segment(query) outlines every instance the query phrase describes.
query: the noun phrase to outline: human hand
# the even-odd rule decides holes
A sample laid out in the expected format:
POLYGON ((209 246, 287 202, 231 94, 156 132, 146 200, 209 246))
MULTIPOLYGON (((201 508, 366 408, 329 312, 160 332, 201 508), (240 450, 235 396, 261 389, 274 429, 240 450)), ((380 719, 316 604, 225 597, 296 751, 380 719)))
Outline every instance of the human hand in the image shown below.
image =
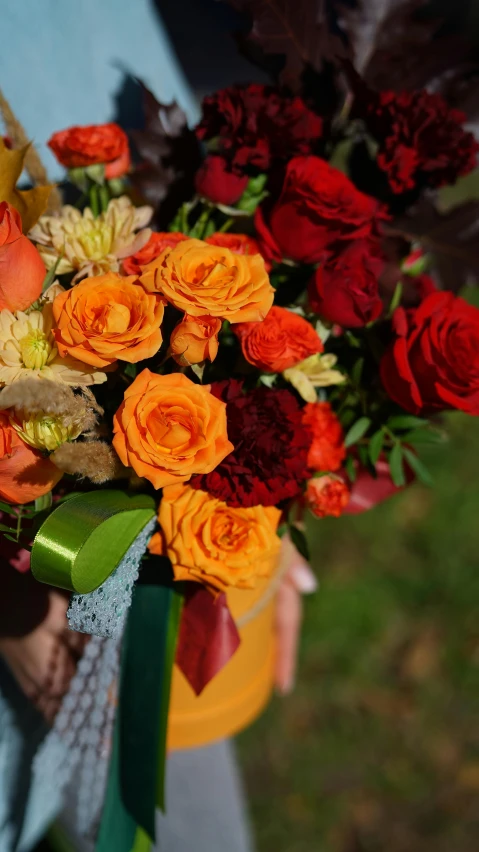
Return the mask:
POLYGON ((296 670, 298 645, 302 618, 302 594, 312 594, 318 587, 317 581, 308 563, 299 553, 288 536, 284 535, 282 541, 281 561, 287 569, 278 591, 276 609, 277 653, 275 680, 278 691, 283 695, 289 694, 294 686, 296 670))
POLYGON ((69 631, 66 615, 68 604, 68 596, 60 591, 32 584, 30 579, 14 579, 15 590, 27 592, 25 604, 17 594, 13 600, 10 595, 10 609, 20 615, 14 629, 13 624, 6 630, 6 619, 0 619, 2 630, 0 637, 0 654, 4 659, 21 689, 50 723, 53 719, 73 677, 87 638, 80 634, 69 631), (20 626, 20 616, 28 609, 32 616, 20 626), (33 612, 38 613, 33 619, 33 612))

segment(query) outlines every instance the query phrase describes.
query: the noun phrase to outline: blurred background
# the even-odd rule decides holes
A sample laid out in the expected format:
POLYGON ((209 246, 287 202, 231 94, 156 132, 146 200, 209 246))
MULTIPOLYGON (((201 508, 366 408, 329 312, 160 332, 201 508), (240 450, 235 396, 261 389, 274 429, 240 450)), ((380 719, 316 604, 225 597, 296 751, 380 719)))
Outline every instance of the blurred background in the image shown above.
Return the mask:
POLYGON ((431 448, 426 459, 435 475, 434 490, 415 485, 364 515, 312 522, 309 532, 313 566, 321 584, 318 594, 306 600, 303 639, 296 690, 290 698, 275 699, 263 717, 238 740, 260 852, 436 852, 477 852, 479 841, 479 499, 479 423, 460 415, 446 418, 451 440, 447 446, 431 448))

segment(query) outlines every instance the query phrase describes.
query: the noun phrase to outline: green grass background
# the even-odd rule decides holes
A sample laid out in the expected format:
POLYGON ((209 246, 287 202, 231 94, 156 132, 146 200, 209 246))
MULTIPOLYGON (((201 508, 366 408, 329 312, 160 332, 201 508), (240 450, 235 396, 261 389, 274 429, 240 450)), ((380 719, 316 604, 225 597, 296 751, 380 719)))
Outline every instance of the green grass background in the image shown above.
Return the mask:
POLYGON ((259 852, 478 852, 479 838, 479 420, 455 414, 446 418, 451 437, 449 445, 428 449, 424 456, 436 478, 434 490, 415 485, 365 515, 313 521, 309 529, 313 566, 321 584, 318 594, 306 601, 304 629, 296 690, 290 698, 275 698, 262 718, 239 738, 239 753, 245 776, 259 852))

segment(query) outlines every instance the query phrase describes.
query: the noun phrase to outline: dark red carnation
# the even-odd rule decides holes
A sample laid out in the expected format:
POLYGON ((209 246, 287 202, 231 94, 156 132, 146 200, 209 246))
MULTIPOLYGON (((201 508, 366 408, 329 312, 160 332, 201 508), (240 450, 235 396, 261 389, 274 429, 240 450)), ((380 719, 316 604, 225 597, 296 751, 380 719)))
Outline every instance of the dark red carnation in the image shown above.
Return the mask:
POLYGON ((212 384, 212 392, 227 403, 228 436, 235 448, 214 471, 208 474, 193 477, 190 482, 192 486, 206 491, 234 507, 267 506, 276 505, 301 493, 305 481, 308 477, 307 457, 312 437, 302 421, 302 410, 295 396, 288 390, 279 390, 259 387, 244 394, 241 381, 230 381, 212 384))
POLYGON ((347 328, 361 327, 377 319, 383 311, 383 304, 379 296, 378 283, 385 262, 376 241, 364 239, 347 244, 344 250, 331 255, 316 271, 309 287, 309 298, 312 309, 326 320, 347 328))
POLYGON ((236 172, 243 173, 251 167, 264 171, 268 170, 273 160, 286 160, 295 155, 310 153, 322 132, 322 119, 311 111, 300 97, 282 93, 275 87, 256 84, 243 86, 231 86, 205 98, 203 102, 203 117, 195 132, 201 140, 217 139, 218 150, 228 161, 236 172))
POLYGON ((223 157, 218 155, 210 155, 204 161, 195 176, 195 187, 198 194, 216 204, 233 205, 241 198, 248 184, 248 176, 239 175, 232 171, 223 157))
POLYGON ((383 357, 380 370, 383 384, 389 396, 406 410, 416 414, 448 409, 459 409, 471 414, 479 415, 479 309, 449 292, 438 291, 426 297, 417 308, 408 310, 399 307, 394 313, 393 324, 395 339, 383 357))
POLYGON ((282 188, 278 198, 269 198, 256 210, 255 225, 262 252, 269 259, 279 261, 283 258, 289 258, 298 262, 317 263, 323 258, 326 249, 338 240, 367 237, 374 231, 376 217, 384 215, 378 202, 358 191, 346 175, 316 156, 295 157, 287 165, 282 188))
POLYGON ((471 133, 465 131, 462 126, 467 117, 459 110, 450 108, 440 95, 421 91, 396 93, 391 91, 361 93, 359 111, 363 111, 367 125, 379 143, 377 163, 386 173, 393 192, 400 193, 414 188, 419 180, 432 187, 437 187, 455 182, 459 176, 469 173, 475 166, 479 146, 471 133))

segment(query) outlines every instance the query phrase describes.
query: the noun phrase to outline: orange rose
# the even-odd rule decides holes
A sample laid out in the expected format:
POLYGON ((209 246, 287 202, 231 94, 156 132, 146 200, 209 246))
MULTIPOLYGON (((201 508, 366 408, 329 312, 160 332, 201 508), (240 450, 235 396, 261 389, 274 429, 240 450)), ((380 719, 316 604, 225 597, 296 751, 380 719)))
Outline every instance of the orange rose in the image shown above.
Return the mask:
POLYGON ((322 352, 324 347, 320 338, 309 322, 302 317, 284 308, 273 306, 262 323, 240 323, 233 328, 240 340, 243 353, 247 361, 259 369, 269 372, 281 372, 296 365, 310 356, 322 352))
POLYGON ((178 232, 153 232, 148 241, 139 251, 123 260, 122 269, 124 274, 131 275, 138 275, 142 272, 142 267, 148 264, 159 256, 165 248, 173 248, 177 243, 189 239, 185 234, 178 232))
MULTIPOLYGON (((205 242, 212 245, 221 246, 228 248, 234 253, 243 255, 244 254, 250 255, 261 254, 258 242, 254 238, 244 234, 217 232, 206 238, 205 242)), ((264 258, 266 271, 270 272, 271 264, 264 258)))
POLYGON ((38 251, 31 241, 22 232, 22 224, 20 215, 14 207, 4 201, 0 205, 0 310, 7 309, 11 311, 26 310, 40 296, 46 272, 45 266, 38 251))
POLYGON ((148 291, 162 293, 171 304, 191 316, 215 316, 234 322, 263 320, 272 304, 274 292, 265 269, 264 262, 260 255, 239 255, 226 248, 210 245, 200 240, 190 239, 179 243, 172 249, 165 249, 161 256, 144 268, 140 280, 148 291))
POLYGON ((206 359, 213 361, 218 353, 218 334, 221 329, 222 324, 221 320, 213 317, 193 317, 185 315, 180 323, 175 327, 170 338, 170 350, 175 361, 182 366, 200 363, 206 359))
POLYGON ((126 391, 123 402, 114 417, 114 434, 113 445, 124 465, 132 467, 138 475, 147 479, 158 489, 170 484, 187 481, 195 474, 210 472, 234 449, 227 436, 226 404, 211 394, 208 387, 196 384, 182 374, 158 375, 144 369, 126 391))
POLYGON ((53 313, 57 327, 53 331, 59 352, 62 357, 69 355, 89 365, 103 367, 114 363, 117 359, 133 363, 152 357, 160 348, 162 341, 160 326, 164 312, 164 305, 161 299, 146 292, 134 276, 124 277, 114 273, 86 279, 71 289, 60 293, 53 302, 53 313))
POLYGON ((162 532, 154 535, 150 543, 150 551, 154 553, 166 553, 172 564, 176 580, 187 580, 201 582, 214 591, 224 591, 229 585, 241 588, 254 588, 257 578, 271 575, 280 546, 280 540, 276 532, 281 513, 276 507, 255 506, 248 508, 234 508, 204 492, 182 485, 173 485, 164 489, 158 516, 162 532))
POLYGON ((14 504, 21 504, 29 502, 45 494, 52 489, 62 476, 62 472, 48 459, 43 457, 41 453, 24 443, 10 423, 9 417, 4 413, 0 413, 0 498, 14 504))
POLYGON ((74 126, 53 134, 47 144, 53 152, 60 163, 68 169, 79 168, 85 168, 92 165, 105 164, 105 178, 110 179, 121 177, 128 171, 130 166, 130 156, 128 138, 124 131, 115 123, 107 123, 102 125, 74 126))
POLYGON ((319 402, 317 403, 308 403, 303 410, 303 423, 310 431, 312 435, 312 442, 308 454, 308 467, 315 471, 335 471, 340 468, 346 455, 346 449, 344 445, 344 435, 342 427, 337 417, 328 402, 319 402))
POLYGON ((308 506, 314 515, 321 518, 328 516, 339 517, 344 511, 350 500, 350 491, 346 484, 340 477, 332 475, 325 475, 308 480, 306 492, 306 501, 308 506))

